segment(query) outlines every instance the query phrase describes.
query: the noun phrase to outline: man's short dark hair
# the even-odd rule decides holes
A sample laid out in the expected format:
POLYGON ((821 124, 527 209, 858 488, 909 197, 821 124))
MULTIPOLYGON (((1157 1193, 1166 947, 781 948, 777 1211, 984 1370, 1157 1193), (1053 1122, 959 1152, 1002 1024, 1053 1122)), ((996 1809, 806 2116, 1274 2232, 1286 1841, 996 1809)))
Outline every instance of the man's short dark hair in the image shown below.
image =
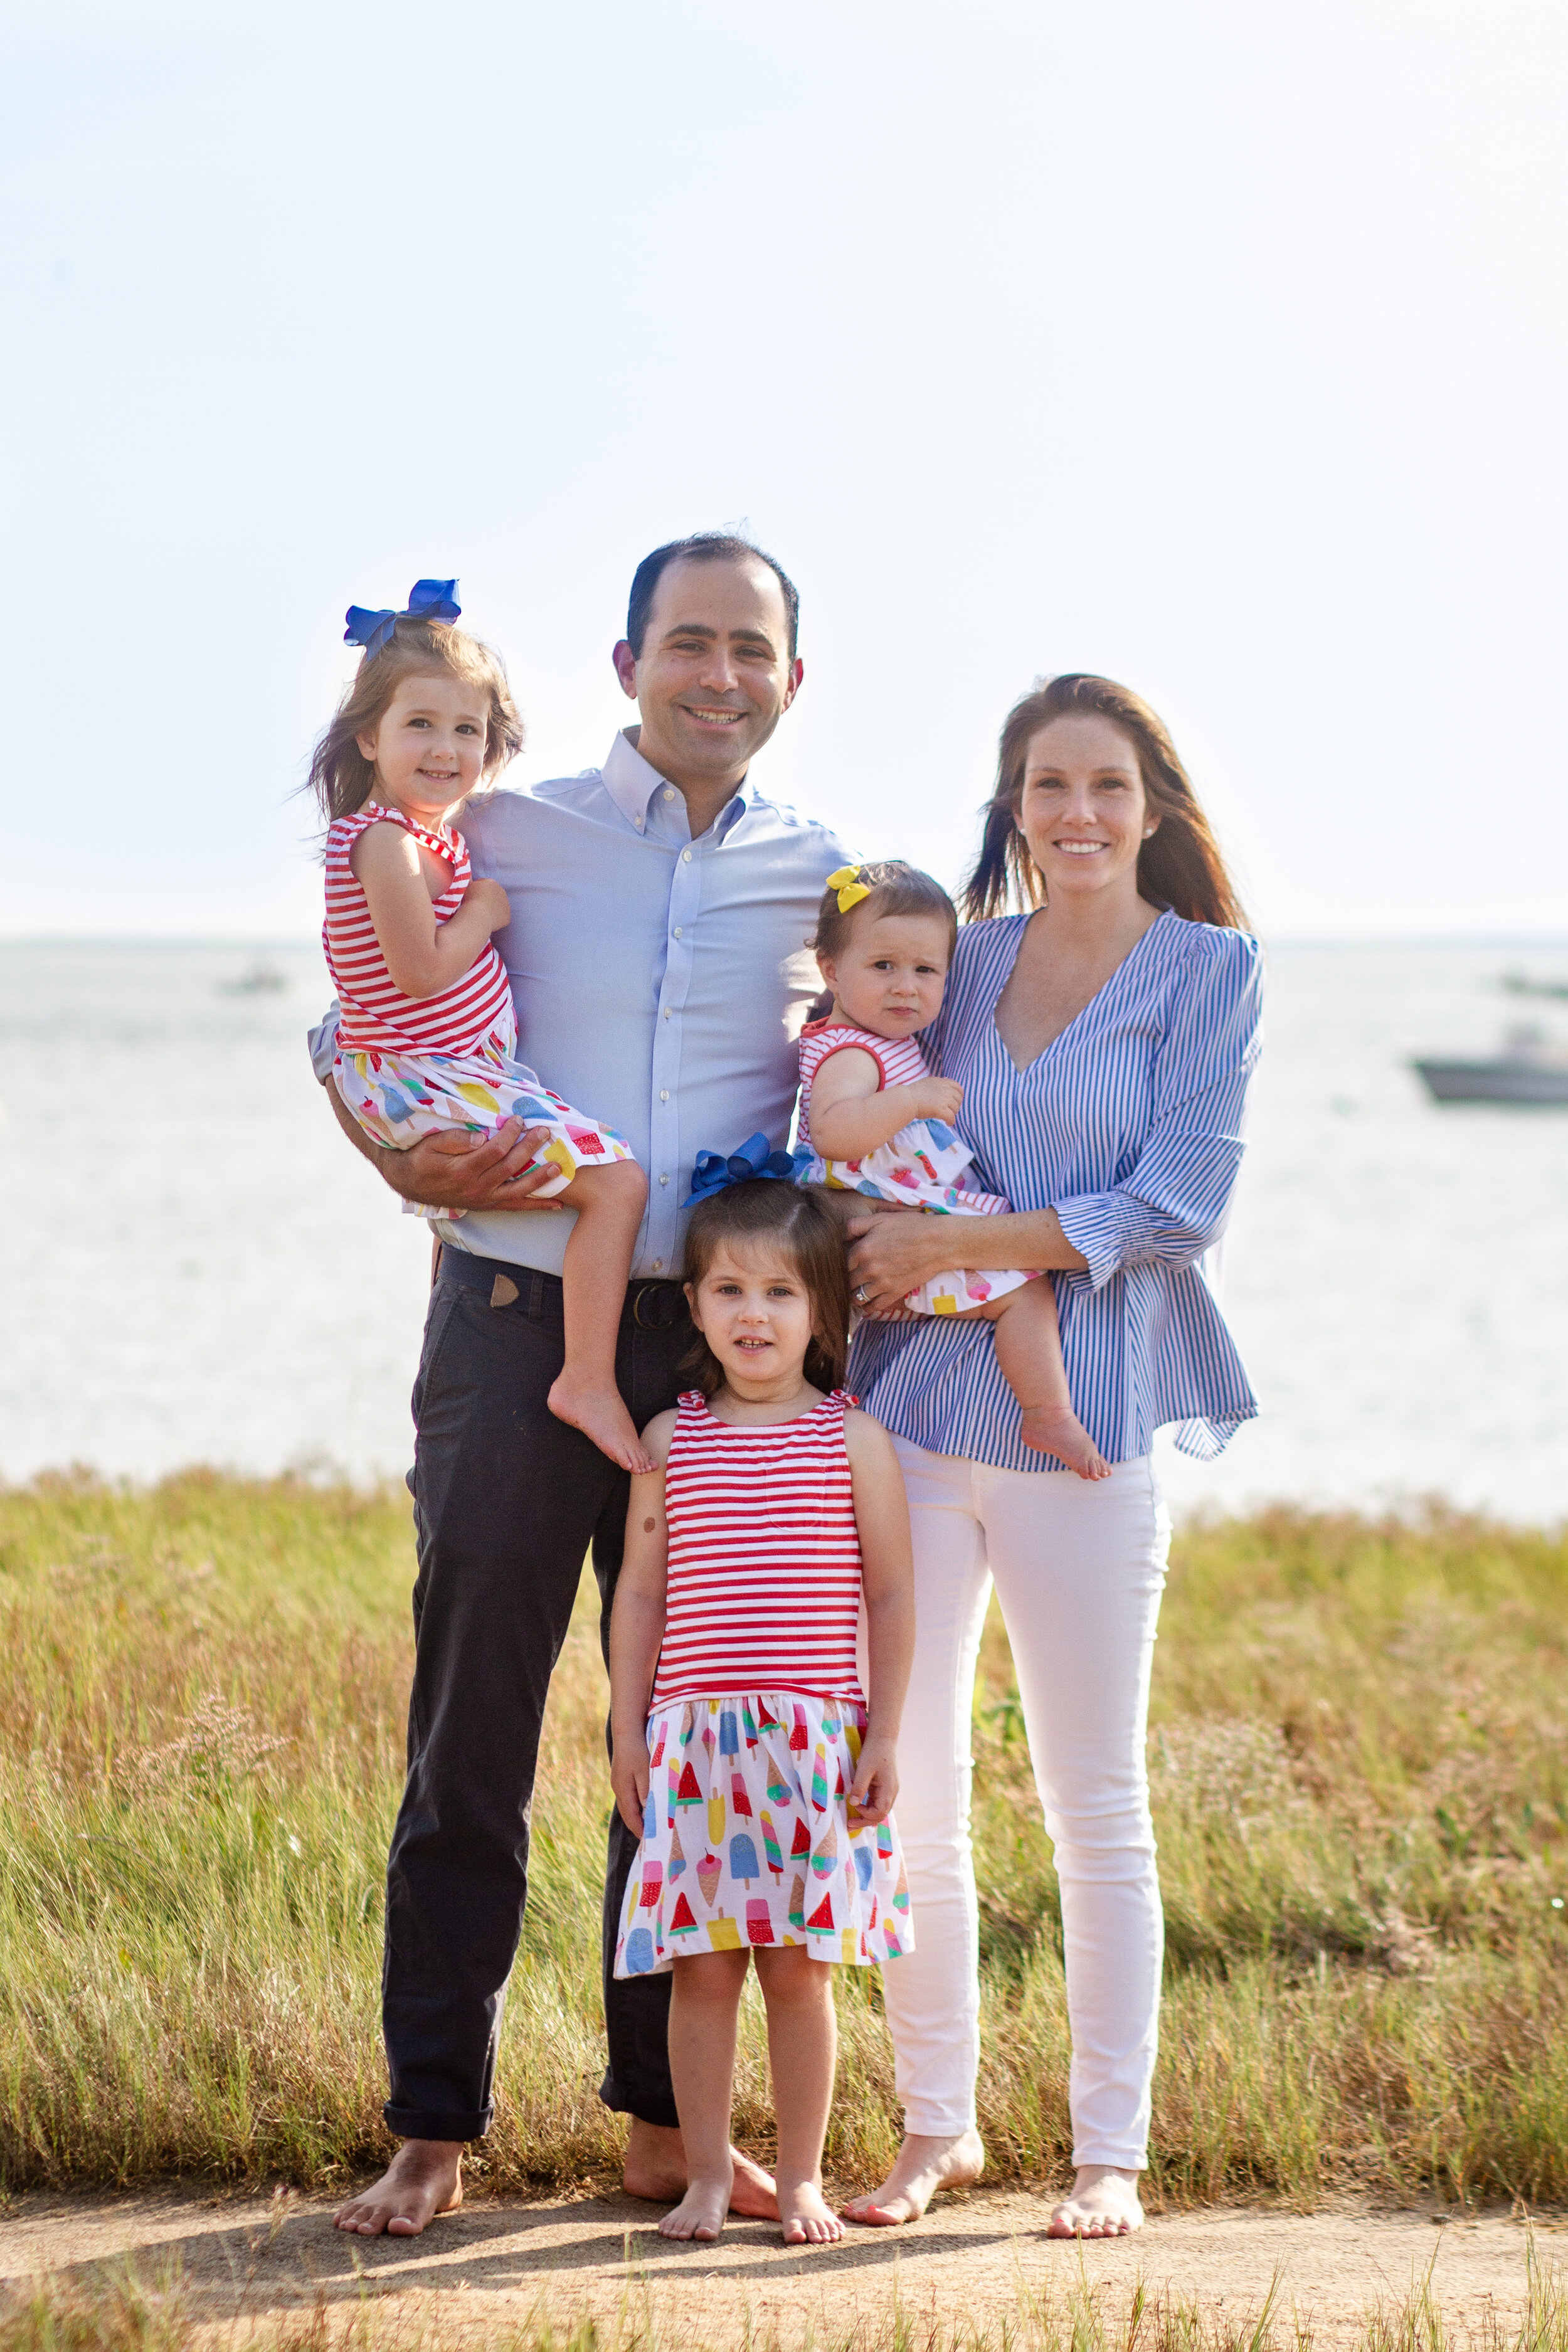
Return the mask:
POLYGON ((773 556, 740 536, 718 533, 700 533, 660 546, 642 560, 634 575, 628 606, 626 635, 635 658, 641 656, 652 604, 659 580, 669 563, 681 560, 699 562, 753 561, 764 564, 774 573, 782 592, 788 626, 788 658, 793 663, 797 650, 799 596, 795 584, 773 556))

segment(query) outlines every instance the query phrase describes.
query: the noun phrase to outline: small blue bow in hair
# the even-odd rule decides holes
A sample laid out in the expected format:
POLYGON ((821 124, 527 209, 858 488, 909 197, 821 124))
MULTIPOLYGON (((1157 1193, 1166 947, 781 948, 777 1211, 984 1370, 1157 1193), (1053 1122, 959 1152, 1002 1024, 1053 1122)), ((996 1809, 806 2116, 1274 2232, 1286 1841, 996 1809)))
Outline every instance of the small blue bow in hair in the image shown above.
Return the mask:
POLYGON ((375 611, 355 606, 347 609, 344 642, 364 647, 367 656, 374 657, 392 637, 396 618, 406 617, 451 622, 459 617, 461 608, 455 600, 457 579, 443 581, 422 579, 414 583, 405 613, 397 614, 386 609, 375 611))
POLYGON ((810 1159, 783 1150, 770 1150, 767 1136, 757 1130, 734 1153, 727 1155, 703 1150, 697 1154, 691 1192, 681 1206, 687 1208, 735 1184, 758 1179, 790 1180, 810 1159))

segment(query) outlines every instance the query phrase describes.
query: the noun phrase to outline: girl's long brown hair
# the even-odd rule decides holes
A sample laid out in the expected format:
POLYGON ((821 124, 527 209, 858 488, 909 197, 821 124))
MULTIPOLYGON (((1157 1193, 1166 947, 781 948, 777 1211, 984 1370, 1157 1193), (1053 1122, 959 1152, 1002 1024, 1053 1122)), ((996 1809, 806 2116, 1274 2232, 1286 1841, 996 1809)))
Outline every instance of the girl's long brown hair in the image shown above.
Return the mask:
MULTIPOLYGON (((686 1234, 683 1276, 693 1288, 702 1281, 721 1244, 761 1242, 779 1249, 802 1281, 811 1304, 814 1334, 803 1366, 806 1381, 828 1393, 842 1385, 847 1360, 850 1305, 847 1252, 838 1223, 813 1193, 782 1179, 742 1181, 700 1202, 693 1212, 686 1234)), ((686 1366, 704 1396, 712 1398, 725 1383, 722 1367, 699 1331, 686 1366)))
POLYGON ((523 729, 499 656, 477 639, 449 625, 420 617, 398 615, 391 639, 377 653, 364 655, 331 724, 314 750, 307 788, 313 793, 328 823, 358 811, 371 796, 375 769, 359 749, 357 736, 375 730, 403 678, 410 675, 447 673, 484 692, 488 703, 486 746, 479 789, 488 789, 523 744, 523 729))
POLYGON ((1029 741, 1041 728, 1065 714, 1095 714, 1115 724, 1134 744, 1146 798, 1161 817, 1158 828, 1141 846, 1137 868, 1138 891, 1144 899, 1189 919, 1237 929, 1249 928, 1212 831, 1165 725, 1144 700, 1124 686, 1091 674, 1064 674, 1021 698, 1009 714, 1001 734, 996 784, 985 812, 981 848, 962 899, 966 920, 984 919, 1005 911, 1011 899, 1027 910, 1044 902, 1042 881, 1017 823, 1029 741))

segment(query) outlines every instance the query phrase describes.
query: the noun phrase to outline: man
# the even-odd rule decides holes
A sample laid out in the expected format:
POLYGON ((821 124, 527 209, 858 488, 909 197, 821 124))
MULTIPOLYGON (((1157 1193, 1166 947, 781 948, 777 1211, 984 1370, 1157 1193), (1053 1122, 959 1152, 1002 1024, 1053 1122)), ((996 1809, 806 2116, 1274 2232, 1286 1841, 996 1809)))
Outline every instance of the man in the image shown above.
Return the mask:
MULTIPOLYGON (((624 1133, 648 1177, 648 1200, 621 1328, 616 1377, 637 1427, 675 1402, 690 1333, 679 1281, 683 1201, 700 1149, 731 1152, 757 1129, 784 1142, 796 1087, 796 1034, 819 982, 807 947, 825 877, 846 856, 834 835, 758 795, 748 772, 799 689, 796 592, 778 564, 742 541, 709 534, 660 547, 638 567, 615 668, 641 720, 616 737, 602 770, 476 801, 462 820, 476 872, 503 884, 514 919, 499 939, 517 1003, 519 1053, 551 1087, 624 1133)), ((628 1503, 627 1475, 545 1405, 563 1357, 560 1269, 570 1213, 531 1197, 550 1169, 528 1170, 538 1132, 434 1136, 401 1154, 372 1144, 342 1108, 328 1076, 327 1093, 347 1136, 404 1196, 467 1213, 437 1227, 442 1244, 416 1388, 416 1655, 409 1719, 407 1782, 389 1858, 383 2012, 392 2086, 385 2118, 405 2143, 383 2179, 340 2210, 340 2228, 413 2235, 459 2200, 461 2147, 488 2130, 500 2013, 525 1904, 529 1812, 545 1696, 590 1544, 606 1630, 628 1503)), ((614 1979, 616 1924, 637 1841, 613 1817, 603 1923, 608 2067, 600 2096, 632 2117, 624 2177, 632 2194, 679 2198, 686 2171, 665 2052, 669 1977, 614 1979)), ((732 2201, 741 2212, 773 2215, 772 2181, 742 2158, 732 2201)), ((317 1043, 318 1074, 330 1073, 331 1038, 317 1043)))

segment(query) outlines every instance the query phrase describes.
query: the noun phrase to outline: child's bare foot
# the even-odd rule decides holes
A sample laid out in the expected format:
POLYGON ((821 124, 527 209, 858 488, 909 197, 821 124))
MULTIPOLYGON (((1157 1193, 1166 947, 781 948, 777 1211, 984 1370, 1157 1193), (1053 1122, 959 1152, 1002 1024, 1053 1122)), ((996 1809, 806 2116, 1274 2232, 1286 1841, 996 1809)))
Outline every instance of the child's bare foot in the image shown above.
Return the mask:
POLYGON ((633 1474, 646 1474, 655 1466, 616 1387, 596 1384, 568 1370, 563 1370, 549 1391, 548 1404, 554 1416, 584 1432, 605 1455, 633 1474))
POLYGON ((784 2242, 788 2245, 832 2243, 843 2239, 842 2222, 826 2206, 817 2183, 809 2182, 778 2187, 778 2200, 784 2242))
POLYGON ((1099 1480, 1110 1476, 1111 1466, 1104 1459, 1069 1405, 1023 1406, 1020 1433, 1025 1445, 1057 1455, 1085 1480, 1099 1480))
POLYGON ((659 2232, 670 2238, 707 2242, 717 2241, 721 2232, 730 2202, 731 2181, 726 2178, 699 2179, 691 2184, 681 2202, 658 2223, 659 2232))
POLYGON ((381 2180, 338 2210, 333 2219, 338 2229, 361 2234, 410 2236, 421 2233, 433 2218, 458 2210, 462 2201, 460 2166, 463 2143, 411 2139, 403 2144, 381 2180))
POLYGON ((1078 2167, 1072 2193, 1054 2209, 1047 2233, 1050 2237, 1101 2238, 1127 2234, 1142 2227, 1144 2218, 1138 2194, 1138 2173, 1108 2166, 1078 2167))

